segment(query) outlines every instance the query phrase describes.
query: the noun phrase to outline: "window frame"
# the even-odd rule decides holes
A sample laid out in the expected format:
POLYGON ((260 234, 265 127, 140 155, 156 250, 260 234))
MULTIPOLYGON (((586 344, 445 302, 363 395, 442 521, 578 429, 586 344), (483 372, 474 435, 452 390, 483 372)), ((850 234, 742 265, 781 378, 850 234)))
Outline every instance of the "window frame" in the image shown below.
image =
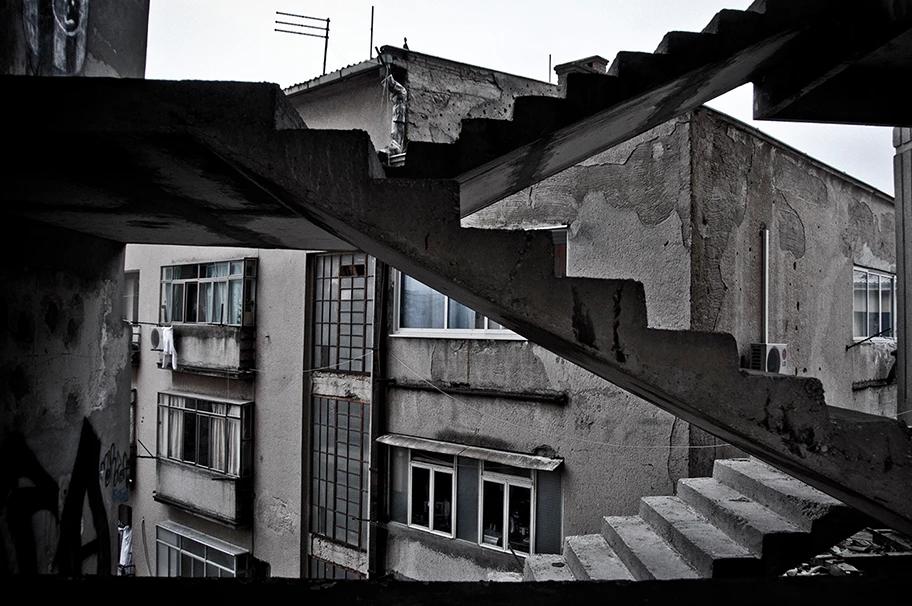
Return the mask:
MULTIPOLYGON (((484 318, 485 328, 449 328, 450 302, 456 300, 431 288, 443 298, 443 316, 444 328, 423 328, 403 327, 401 315, 404 283, 404 276, 411 277, 395 269, 392 273, 393 300, 394 306, 393 329, 390 336, 412 338, 480 339, 519 341, 527 340, 506 327, 500 328, 490 328, 490 318, 479 313, 484 318)), ((412 279, 430 289, 417 279, 412 279)))
POLYGON ((456 461, 455 455, 451 466, 423 461, 416 461, 413 456, 414 451, 409 448, 409 456, 407 500, 407 525, 412 528, 440 536, 451 538, 456 538, 457 511, 458 503, 457 504, 456 461), (450 532, 441 531, 434 528, 434 516, 429 513, 435 501, 435 493, 436 485, 435 478, 438 473, 448 474, 450 478, 450 493, 451 497, 450 520, 450 532), (429 506, 428 527, 413 522, 413 472, 415 468, 429 470, 429 491, 428 500, 429 506))
MULTIPOLYGON (((191 394, 168 391, 158 392, 157 411, 157 456, 161 459, 195 467, 232 478, 252 477, 253 437, 253 401, 230 400, 195 394, 191 394), (210 441, 209 464, 199 463, 199 446, 200 417, 208 418, 211 427, 213 418, 224 419, 225 434, 224 438, 226 450, 224 454, 225 462, 225 470, 212 466, 212 453, 210 441), (171 411, 179 411, 182 416, 190 414, 195 416, 194 426, 196 434, 194 460, 171 456, 171 411), (231 471, 229 454, 230 422, 233 418, 238 420, 238 473, 231 471), (199 401, 226 406, 224 414, 199 409, 199 401), (171 396, 194 401, 194 408, 175 406, 170 403, 171 396), (239 407, 238 418, 231 415, 231 406, 239 407)), ((183 440, 182 436, 181 441, 183 450, 183 440)))
MULTIPOLYGON (((245 257, 201 262, 164 265, 160 267, 159 308, 159 325, 190 324, 230 326, 255 326, 255 319, 258 261, 257 257, 245 257), (202 285, 225 284, 224 304, 227 309, 231 299, 232 283, 240 282, 240 322, 235 322, 210 319, 200 321, 200 299, 203 295, 202 285), (228 273, 223 276, 201 277, 205 266, 228 265, 228 273), (190 303, 187 296, 190 285, 194 285, 196 304, 195 308, 196 318, 191 321, 187 319, 190 303), (180 319, 175 320, 174 307, 172 303, 176 286, 180 286, 181 294, 180 319), (175 268, 190 268, 195 267, 195 277, 173 278, 175 268), (240 264, 240 273, 232 273, 236 264, 240 264), (167 277, 169 270, 172 277, 167 277)), ((207 311, 207 316, 215 316, 214 308, 207 311)), ((215 305, 215 294, 210 298, 211 306, 215 305)), ((228 308, 226 315, 231 315, 228 308)))
POLYGON ((156 524, 156 533, 155 540, 156 548, 155 565, 155 577, 170 577, 172 551, 177 572, 176 577, 200 578, 236 578, 248 576, 251 559, 248 551, 215 538, 171 522, 156 524), (200 562, 204 564, 204 569, 208 574, 210 566, 220 573, 216 575, 183 575, 182 567, 188 559, 195 565, 200 562), (214 559, 210 559, 210 550, 217 552, 222 560, 229 557, 234 565, 233 569, 214 559), (162 559, 161 550, 167 549, 166 559, 169 568, 163 576, 161 569, 162 559), (162 537, 162 531, 176 536, 176 544, 168 541, 168 537, 162 537), (184 549, 185 540, 193 549, 184 549))
MULTIPOLYGON (((897 276, 891 272, 855 265, 852 269, 852 318, 851 322, 852 337, 855 342, 872 340, 873 341, 895 342, 897 325, 897 276), (890 281, 892 288, 890 294, 891 300, 889 336, 871 336, 870 331, 870 313, 868 306, 871 297, 870 278, 873 274, 880 279, 885 278, 890 281), (855 286, 855 278, 856 272, 864 273, 866 277, 865 281, 866 287, 864 299, 865 304, 864 312, 856 309, 855 286), (864 313, 865 320, 863 325, 865 329, 863 335, 857 335, 855 329, 855 313, 864 313)), ((883 327, 883 312, 881 308, 884 290, 878 281, 878 327, 883 327)), ((880 331, 873 334, 877 335, 880 331)))
POLYGON ((478 544, 485 548, 501 552, 513 553, 518 556, 527 556, 535 554, 537 498, 536 483, 537 471, 529 469, 530 474, 528 478, 500 472, 489 471, 485 469, 485 462, 482 460, 479 477, 478 500, 478 544), (529 552, 516 551, 510 548, 508 531, 510 504, 509 490, 511 486, 526 488, 530 491, 529 534, 529 552), (502 546, 485 542, 483 522, 484 510, 484 485, 486 481, 504 485, 504 495, 502 525, 502 546))

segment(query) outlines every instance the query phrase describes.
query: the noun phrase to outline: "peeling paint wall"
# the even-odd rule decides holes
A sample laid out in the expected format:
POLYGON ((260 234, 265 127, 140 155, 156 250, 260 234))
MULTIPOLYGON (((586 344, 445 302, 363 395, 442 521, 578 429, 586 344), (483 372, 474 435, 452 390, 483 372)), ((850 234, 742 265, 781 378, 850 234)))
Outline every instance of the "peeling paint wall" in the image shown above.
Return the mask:
POLYGON ((0 481, 0 570, 19 573, 114 574, 119 551, 117 527, 118 505, 128 500, 127 476, 120 453, 128 452, 130 385, 129 356, 130 331, 123 321, 123 247, 112 242, 6 216, 2 217, 4 261, 0 274, 0 373, 3 385, 0 407, 0 452, 4 463, 0 481))
POLYGON ((77 2, 43 2, 39 0, 0 0, 0 13, 3 17, 0 27, 0 74, 56 75, 143 78, 145 73, 146 39, 148 24, 149 0, 81 0, 77 2), (44 14, 51 9, 54 14, 44 14))
POLYGON ((512 115, 515 97, 532 95, 557 97, 559 93, 558 86, 539 81, 412 52, 404 52, 394 60, 397 65, 404 65, 408 73, 407 86, 409 93, 409 107, 407 133, 409 141, 441 143, 451 143, 458 138, 462 119, 474 118, 509 119, 512 115))
MULTIPOLYGON (((148 450, 139 447, 140 454, 155 456, 157 440, 157 393, 170 390, 234 399, 254 401, 253 525, 245 528, 232 528, 152 500, 159 486, 155 459, 139 459, 133 502, 136 531, 133 537, 137 576, 155 575, 155 525, 164 520, 171 520, 249 550, 258 561, 268 563, 272 577, 298 577, 300 572, 301 512, 301 450, 303 409, 303 376, 305 251, 173 246, 128 245, 125 269, 139 271, 139 320, 145 323, 157 323, 159 316, 161 267, 165 265, 258 257, 254 379, 243 380, 158 369, 159 353, 149 347, 152 325, 142 324, 140 364, 135 370, 133 382, 137 392, 136 434, 148 450)), ((222 356, 215 346, 213 356, 222 356)))
MULTIPOLYGON (((696 112, 691 126, 694 154, 693 328, 729 332, 736 337, 741 355, 747 355, 751 343, 761 342, 761 228, 770 229, 770 342, 790 344, 790 373, 818 377, 823 383, 828 404, 878 413, 889 393, 872 399, 870 394, 853 395, 852 382, 887 378, 882 364, 874 364, 870 356, 845 350, 852 342, 852 265, 895 273, 895 230, 893 201, 888 197, 709 109, 696 112)), ((866 343, 856 349, 871 350, 876 344, 866 343)))

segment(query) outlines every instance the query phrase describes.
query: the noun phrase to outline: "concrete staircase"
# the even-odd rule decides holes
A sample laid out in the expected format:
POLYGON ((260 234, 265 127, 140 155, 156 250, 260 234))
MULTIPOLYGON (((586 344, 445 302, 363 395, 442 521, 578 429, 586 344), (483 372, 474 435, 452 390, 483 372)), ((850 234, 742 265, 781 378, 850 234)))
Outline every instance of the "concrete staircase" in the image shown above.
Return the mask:
POLYGON ((912 440, 905 423, 827 406, 819 380, 741 370, 736 340, 730 334, 650 329, 643 286, 635 281, 555 277, 551 235, 461 228, 460 217, 683 112, 748 80, 775 81, 775 71, 786 71, 797 88, 805 76, 794 59, 805 45, 816 49, 808 68, 824 72, 847 52, 864 54, 912 28, 912 0, 879 0, 862 3, 843 0, 758 0, 749 11, 724 11, 700 34, 671 33, 654 55, 620 54, 607 75, 582 76, 569 82, 564 99, 517 99, 512 121, 465 123, 461 140, 449 148, 410 146, 406 170, 385 172, 366 132, 308 130, 277 86, 265 84, 33 78, 9 78, 7 145, 20 151, 0 169, 5 185, 0 198, 13 214, 124 242, 320 249, 359 248, 616 385, 906 533, 912 533, 912 440), (50 149, 63 149, 78 139, 81 151, 51 169, 34 162, 50 149), (58 100, 66 98, 67 112, 58 111, 58 100), (830 43, 839 45, 839 53, 825 53, 830 43), (852 36, 841 38, 842 27, 852 27, 852 36))
POLYGON ((712 478, 692 478, 679 480, 677 496, 642 497, 638 516, 604 516, 600 534, 566 537, 562 555, 533 555, 526 559, 524 574, 525 581, 572 580, 657 580, 699 578, 739 578, 777 575, 826 549, 864 526, 866 518, 840 502, 754 459, 716 460, 712 478))

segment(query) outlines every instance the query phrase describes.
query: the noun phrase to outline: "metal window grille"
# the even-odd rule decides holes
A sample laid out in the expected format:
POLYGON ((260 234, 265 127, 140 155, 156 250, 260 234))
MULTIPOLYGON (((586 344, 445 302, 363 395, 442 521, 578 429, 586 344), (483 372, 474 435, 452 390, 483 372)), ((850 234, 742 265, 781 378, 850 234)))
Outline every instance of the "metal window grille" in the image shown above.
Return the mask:
POLYGON ((347 372, 369 372, 371 367, 371 349, 373 341, 374 279, 375 264, 373 259, 362 253, 317 255, 315 263, 314 332, 314 367, 347 372))
POLYGON ((311 528, 314 533, 350 546, 363 549, 367 547, 369 507, 368 495, 370 439, 370 404, 358 401, 315 397, 313 401, 312 442, 311 528))

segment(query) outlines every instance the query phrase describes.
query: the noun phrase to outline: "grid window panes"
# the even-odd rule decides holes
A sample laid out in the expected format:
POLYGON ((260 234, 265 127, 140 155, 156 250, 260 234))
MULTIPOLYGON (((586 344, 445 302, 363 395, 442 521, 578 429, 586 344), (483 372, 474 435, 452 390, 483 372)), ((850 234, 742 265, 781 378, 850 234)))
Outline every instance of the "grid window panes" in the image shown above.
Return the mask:
POLYGON ((491 334, 514 334, 495 321, 442 294, 411 277, 400 273, 399 278, 399 303, 397 328, 400 333, 407 333, 411 331, 454 331, 453 336, 477 334, 479 330, 491 334))
POLYGON ((314 579, 347 580, 360 580, 365 579, 363 575, 359 573, 318 558, 309 557, 309 578, 314 579))
POLYGON ((158 456, 206 468, 233 476, 249 476, 252 464, 252 403, 234 403, 213 401, 182 394, 158 393, 158 456))
POLYGON ((250 326, 254 324, 255 310, 257 258, 230 261, 187 264, 161 267, 161 285, 160 322, 165 324, 178 323, 207 323, 250 326))
POLYGON ((860 339, 872 337, 895 338, 894 326, 895 318, 894 314, 896 278, 892 275, 856 267, 853 272, 853 338, 860 339))
POLYGON ((157 525, 156 530, 156 576, 163 577, 241 577, 246 576, 249 558, 247 553, 238 549, 232 550, 234 553, 213 546, 157 525))
POLYGON ((367 372, 371 369, 371 349, 373 341, 374 260, 363 253, 317 255, 315 258, 314 335, 314 367, 340 371, 367 372))
POLYGON ((313 397, 312 446, 311 528, 314 533, 344 544, 359 548, 367 548, 369 508, 368 494, 370 441, 370 404, 360 401, 313 397))

